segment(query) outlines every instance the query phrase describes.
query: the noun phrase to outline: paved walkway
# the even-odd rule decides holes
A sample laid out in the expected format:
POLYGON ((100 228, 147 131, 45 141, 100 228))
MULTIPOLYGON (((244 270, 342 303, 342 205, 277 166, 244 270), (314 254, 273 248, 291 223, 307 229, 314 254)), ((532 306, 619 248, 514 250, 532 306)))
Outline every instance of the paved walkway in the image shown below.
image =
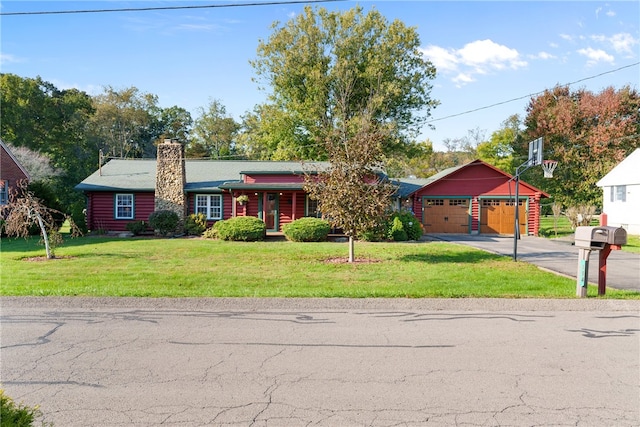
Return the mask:
MULTIPOLYGON (((522 236, 517 245, 517 259, 576 279, 578 268, 578 249, 574 246, 572 240, 549 239, 529 236, 522 236)), ((640 254, 634 254, 622 251, 612 251, 608 258, 607 265, 607 288, 630 290, 640 291, 640 254)), ((448 241, 467 245, 504 256, 513 257, 514 249, 514 241, 513 236, 445 234, 429 234, 427 239, 448 241)), ((598 284, 598 253, 593 251, 590 258, 589 283, 598 284)))

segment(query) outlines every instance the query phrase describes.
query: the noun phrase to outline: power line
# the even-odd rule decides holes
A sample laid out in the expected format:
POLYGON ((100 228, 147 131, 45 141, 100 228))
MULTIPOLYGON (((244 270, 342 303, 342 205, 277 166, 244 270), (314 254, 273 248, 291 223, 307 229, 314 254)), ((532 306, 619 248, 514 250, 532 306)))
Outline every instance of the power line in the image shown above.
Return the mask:
MULTIPOLYGON (((487 109, 502 105, 524 99, 542 94, 549 89, 545 89, 545 90, 533 93, 508 100, 462 112, 426 121, 427 125, 428 124, 438 121, 460 116, 487 109)), ((592 76, 587 77, 579 80, 561 85, 557 86, 570 86, 585 81, 616 72, 639 65, 640 61, 635 63, 624 66, 592 76)))
POLYGON ((156 11, 163 10, 176 10, 195 9, 218 8, 261 6, 286 5, 289 4, 302 4, 323 3, 347 1, 345 0, 293 0, 289 1, 278 1, 264 2, 242 3, 215 4, 209 5, 170 6, 158 7, 125 8, 109 9, 93 9, 77 10, 55 11, 42 11, 20 12, 0 12, 0 16, 14 16, 37 15, 72 14, 95 13, 122 12, 156 11))

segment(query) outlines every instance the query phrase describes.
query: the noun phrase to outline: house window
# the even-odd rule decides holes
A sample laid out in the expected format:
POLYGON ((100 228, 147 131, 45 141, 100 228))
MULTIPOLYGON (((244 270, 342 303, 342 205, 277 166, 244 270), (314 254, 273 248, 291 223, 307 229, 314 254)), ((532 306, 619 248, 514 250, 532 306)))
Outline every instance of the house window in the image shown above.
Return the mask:
POLYGON ((450 199, 449 202, 449 206, 468 206, 468 200, 466 199, 450 199))
POLYGON ((321 218, 323 214, 319 211, 318 206, 318 200, 312 199, 307 196, 307 203, 306 212, 307 212, 306 216, 311 217, 321 218))
POLYGON ((4 205, 8 204, 8 181, 4 180, 0 181, 0 205, 4 205))
POLYGON ((133 194, 116 194, 115 199, 115 219, 134 219, 134 198, 133 194))
POLYGON ((617 202, 615 201, 625 202, 626 200, 626 185, 621 185, 623 186, 614 186, 610 187, 610 198, 611 202, 617 202))
POLYGON ((428 206, 443 206, 444 204, 444 200, 442 199, 426 199, 425 201, 425 205, 428 206))
POLYGON ((222 195, 195 195, 195 213, 201 213, 205 215, 208 220, 217 220, 222 219, 222 195))

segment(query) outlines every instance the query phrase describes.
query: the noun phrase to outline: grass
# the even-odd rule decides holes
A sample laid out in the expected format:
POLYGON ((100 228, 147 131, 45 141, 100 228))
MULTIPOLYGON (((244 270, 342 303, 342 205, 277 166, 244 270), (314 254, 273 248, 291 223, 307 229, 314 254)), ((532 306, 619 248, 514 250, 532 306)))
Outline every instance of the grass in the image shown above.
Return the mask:
MULTIPOLYGON (((571 228, 570 223, 567 218, 563 216, 557 219, 557 227, 554 227, 554 216, 542 216, 540 220, 540 225, 539 234, 541 237, 554 238, 561 238, 572 237, 575 231, 571 228)), ((627 238, 627 244, 623 246, 621 250, 632 253, 640 253, 640 236, 628 235, 627 238)), ((595 219, 591 222, 591 226, 599 226, 599 220, 595 219)))
MULTIPOLYGON (((347 257, 347 245, 338 243, 300 243, 277 241, 248 243, 195 239, 177 239, 84 237, 68 240, 56 250, 57 260, 33 260, 44 255, 44 249, 36 243, 38 239, 3 239, 0 253, 1 281, 0 295, 187 297, 407 297, 411 298, 444 297, 573 298, 575 294, 575 280, 545 272, 527 263, 515 263, 510 259, 464 246, 442 242, 420 243, 356 243, 356 256, 367 261, 351 264, 327 261, 347 257)), ((640 292, 607 291, 607 298, 640 298, 640 292)), ((597 288, 589 287, 589 296, 596 296, 597 288)))

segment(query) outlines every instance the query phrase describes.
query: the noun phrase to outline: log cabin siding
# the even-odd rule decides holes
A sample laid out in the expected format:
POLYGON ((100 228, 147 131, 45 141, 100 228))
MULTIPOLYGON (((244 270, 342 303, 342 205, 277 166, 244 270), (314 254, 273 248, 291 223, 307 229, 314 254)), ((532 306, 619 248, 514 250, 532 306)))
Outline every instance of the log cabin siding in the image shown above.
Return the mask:
POLYGON ((88 194, 87 209, 87 226, 90 231, 126 231, 126 224, 137 221, 148 221, 149 216, 154 210, 154 192, 137 192, 135 193, 123 191, 121 192, 96 192, 88 194), (115 219, 115 198, 116 194, 134 194, 134 219, 115 219))

